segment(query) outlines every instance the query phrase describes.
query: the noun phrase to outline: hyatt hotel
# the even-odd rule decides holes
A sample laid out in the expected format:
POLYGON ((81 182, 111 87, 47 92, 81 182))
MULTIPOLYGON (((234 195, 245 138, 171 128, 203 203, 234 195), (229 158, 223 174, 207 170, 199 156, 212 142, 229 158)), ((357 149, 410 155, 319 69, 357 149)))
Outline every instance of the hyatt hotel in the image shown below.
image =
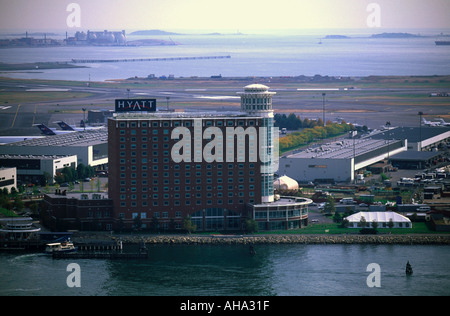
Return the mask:
POLYGON ((197 231, 230 230, 241 230, 244 218, 256 219, 261 230, 297 228, 303 225, 307 217, 307 206, 311 200, 291 198, 288 203, 274 196, 273 181, 278 149, 273 124, 272 96, 276 93, 268 91, 268 87, 258 84, 245 86, 241 94, 241 110, 234 112, 173 112, 156 110, 156 99, 116 100, 116 111, 113 117, 108 119, 108 148, 109 164, 108 196, 113 202, 113 217, 128 229, 132 227, 138 216, 144 229, 156 224, 160 230, 176 230, 182 228, 183 220, 188 217, 197 227, 197 231))

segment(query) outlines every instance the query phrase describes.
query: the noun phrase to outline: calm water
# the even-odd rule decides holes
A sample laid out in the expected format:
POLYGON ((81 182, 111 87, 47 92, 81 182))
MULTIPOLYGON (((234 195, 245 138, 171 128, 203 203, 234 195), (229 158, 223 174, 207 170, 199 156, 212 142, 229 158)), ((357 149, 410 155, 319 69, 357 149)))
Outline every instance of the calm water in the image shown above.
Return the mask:
MULTIPOLYGON (((437 38, 433 37, 405 39, 372 39, 366 34, 345 39, 321 39, 324 35, 267 35, 171 36, 172 40, 181 44, 176 46, 129 47, 69 47, 47 48, 14 48, 0 49, 0 62, 12 63, 56 61, 69 61, 73 59, 117 59, 208 56, 231 55, 230 59, 194 60, 82 64, 90 67, 82 69, 33 71, 8 73, 10 77, 22 78, 69 79, 85 81, 99 81, 135 77, 145 77, 151 74, 159 76, 172 74, 178 77, 222 75, 223 76, 292 76, 304 75, 311 76, 318 74, 336 76, 399 75, 450 75, 450 46, 436 46, 434 42, 437 38)), ((166 37, 154 36, 152 38, 170 39, 166 37)), ((129 35, 129 40, 138 39, 129 35)))
POLYGON ((255 255, 249 255, 247 246, 178 246, 150 246, 150 259, 141 261, 75 260, 81 271, 81 287, 67 287, 66 280, 70 273, 66 271, 69 260, 55 260, 43 254, 0 254, 0 296, 36 295, 117 295, 122 296, 139 295, 198 296, 202 295, 213 296, 262 296, 343 295, 450 295, 450 248, 446 246, 359 245, 257 245, 255 255), (369 263, 377 263, 380 267, 380 287, 368 287, 366 281, 372 271, 366 272, 369 263), (409 260, 413 267, 415 273, 409 277, 404 274, 405 264, 409 260))

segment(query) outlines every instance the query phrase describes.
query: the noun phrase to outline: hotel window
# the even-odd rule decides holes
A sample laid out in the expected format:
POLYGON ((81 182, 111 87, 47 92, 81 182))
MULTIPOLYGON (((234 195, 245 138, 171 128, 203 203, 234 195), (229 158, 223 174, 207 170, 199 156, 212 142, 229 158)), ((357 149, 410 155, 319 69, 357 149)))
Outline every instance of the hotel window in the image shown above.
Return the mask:
POLYGON ((154 213, 153 217, 158 218, 160 218, 160 213, 158 212, 154 212, 154 213))

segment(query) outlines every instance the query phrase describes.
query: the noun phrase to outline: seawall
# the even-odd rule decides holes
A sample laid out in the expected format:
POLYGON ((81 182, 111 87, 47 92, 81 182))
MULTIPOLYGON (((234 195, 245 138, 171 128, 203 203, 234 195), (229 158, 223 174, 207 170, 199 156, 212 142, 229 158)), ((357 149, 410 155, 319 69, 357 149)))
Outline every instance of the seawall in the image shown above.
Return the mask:
POLYGON ((244 235, 234 235, 232 236, 226 235, 193 236, 189 235, 154 235, 150 236, 146 235, 140 236, 135 236, 126 235, 122 236, 114 236, 113 239, 122 239, 123 243, 136 243, 144 242, 149 245, 155 245, 159 244, 166 245, 176 244, 199 245, 208 245, 267 244, 391 244, 414 245, 450 245, 450 235, 254 235, 250 236, 244 235))

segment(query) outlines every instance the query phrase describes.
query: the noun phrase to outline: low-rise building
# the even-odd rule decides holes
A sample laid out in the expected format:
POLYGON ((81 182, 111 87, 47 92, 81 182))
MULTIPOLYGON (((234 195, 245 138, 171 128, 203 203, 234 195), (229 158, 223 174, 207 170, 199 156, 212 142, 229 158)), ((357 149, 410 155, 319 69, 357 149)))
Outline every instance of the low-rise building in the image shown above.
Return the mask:
POLYGON ((41 216, 41 220, 43 225, 48 228, 55 231, 76 230, 112 230, 114 221, 112 217, 113 211, 112 204, 112 200, 108 198, 107 193, 65 193, 65 191, 58 190, 53 194, 46 194, 42 203, 41 216))
POLYGON ((348 228, 363 228, 361 224, 365 219, 366 227, 372 227, 372 223, 375 221, 378 225, 378 228, 389 228, 390 224, 388 223, 392 222, 392 228, 412 228, 411 220, 406 217, 395 212, 359 212, 344 218, 349 221, 348 228))
POLYGON ((50 156, 44 155, 0 155, 0 166, 5 167, 14 167, 17 171, 17 179, 19 182, 28 183, 41 184, 44 177, 48 176, 51 184, 54 178, 57 173, 62 171, 66 167, 77 169, 77 155, 65 156, 60 156, 54 155, 50 156))
POLYGON ((4 189, 5 188, 10 192, 12 187, 17 188, 17 179, 16 172, 17 172, 15 167, 11 167, 7 168, 1 167, 0 170, 0 189, 4 189))

